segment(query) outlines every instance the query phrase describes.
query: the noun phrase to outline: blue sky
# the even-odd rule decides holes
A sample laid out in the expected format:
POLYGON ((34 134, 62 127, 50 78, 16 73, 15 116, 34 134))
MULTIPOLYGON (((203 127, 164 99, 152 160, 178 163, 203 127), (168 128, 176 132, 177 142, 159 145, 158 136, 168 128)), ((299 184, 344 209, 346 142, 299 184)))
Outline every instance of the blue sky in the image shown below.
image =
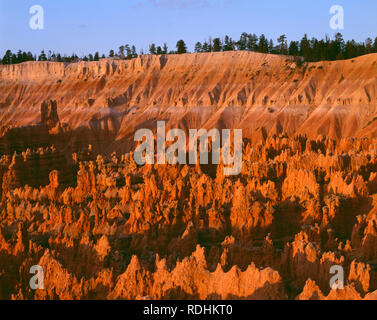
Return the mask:
POLYGON ((310 36, 321 38, 327 34, 332 37, 336 32, 329 27, 330 13, 330 6, 338 4, 344 6, 345 16, 345 28, 342 32, 345 39, 354 39, 362 42, 368 37, 376 38, 377 34, 377 0, 319 0, 315 1, 305 0, 265 0, 261 1, 251 0, 63 0, 0 0, 0 54, 3 55, 6 49, 31 51, 35 53, 49 49, 68 54, 77 53, 79 56, 97 51, 107 53, 111 48, 115 49, 124 44, 134 44, 137 48, 147 50, 150 43, 162 44, 166 41, 170 49, 174 49, 177 40, 184 39, 192 51, 196 41, 203 41, 209 37, 222 37, 227 34, 237 40, 243 31, 250 33, 263 34, 275 40, 283 33, 287 35, 289 40, 299 40, 305 32, 310 36), (44 30, 32 30, 29 26, 30 15, 29 8, 33 5, 41 5, 44 9, 44 30))

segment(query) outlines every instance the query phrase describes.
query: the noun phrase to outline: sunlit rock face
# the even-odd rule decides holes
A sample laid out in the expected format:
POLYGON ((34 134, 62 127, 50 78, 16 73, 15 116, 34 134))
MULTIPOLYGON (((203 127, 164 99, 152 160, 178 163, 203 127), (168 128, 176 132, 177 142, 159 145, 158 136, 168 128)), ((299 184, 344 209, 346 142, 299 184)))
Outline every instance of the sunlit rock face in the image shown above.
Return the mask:
POLYGON ((60 121, 60 131, 55 127, 54 134, 70 129, 71 134, 65 137, 64 145, 74 152, 77 148, 92 144, 93 150, 109 154, 114 151, 124 153, 134 149, 133 136, 136 129, 141 127, 156 128, 156 120, 167 121, 167 128, 178 127, 187 130, 191 128, 234 128, 243 129, 243 135, 258 143, 268 134, 280 134, 284 132, 291 136, 297 133, 305 134, 313 140, 319 135, 325 135, 337 140, 348 137, 372 137, 376 136, 377 54, 372 54, 349 60, 308 63, 298 66, 291 57, 243 51, 227 52, 157 56, 144 55, 132 60, 121 60, 103 59, 97 62, 83 62, 68 64, 53 62, 28 62, 16 65, 0 65, 0 127, 21 126, 41 123, 40 104, 44 103, 49 124, 49 129, 60 121), (54 110, 57 105, 58 119, 54 110))
POLYGON ((0 291, 0 299, 374 299, 377 293, 377 128, 375 119, 377 103, 377 55, 369 55, 346 61, 309 63, 298 67, 290 57, 245 52, 154 56, 142 56, 131 61, 107 60, 69 64, 45 62, 34 62, 0 67, 0 291), (242 170, 238 176, 224 176, 224 165, 137 165, 134 160, 134 132, 140 128, 149 128, 155 133, 157 120, 165 120, 166 128, 197 129, 243 129, 242 170), (44 269, 44 290, 32 290, 29 285, 30 269, 35 264, 44 269), (343 289, 331 289, 330 282, 334 265, 343 269, 343 289))

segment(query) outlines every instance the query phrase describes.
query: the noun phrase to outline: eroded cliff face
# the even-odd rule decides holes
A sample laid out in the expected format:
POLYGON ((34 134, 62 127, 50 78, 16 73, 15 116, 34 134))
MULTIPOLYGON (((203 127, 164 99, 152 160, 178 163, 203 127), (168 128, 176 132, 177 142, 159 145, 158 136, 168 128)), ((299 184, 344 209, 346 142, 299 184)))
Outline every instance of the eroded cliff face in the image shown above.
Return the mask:
POLYGON ((103 152, 127 152, 132 150, 132 139, 136 128, 142 127, 155 128, 155 120, 167 120, 168 127, 193 128, 241 128, 245 137, 258 140, 257 131, 263 128, 269 133, 305 134, 312 138, 322 134, 338 139, 353 136, 372 137, 376 134, 377 100, 377 55, 373 54, 345 61, 306 63, 299 67, 290 57, 239 51, 233 52, 157 56, 145 55, 129 61, 103 59, 98 62, 84 62, 68 64, 49 62, 29 62, 18 65, 0 66, 0 120, 1 126, 20 125, 30 125, 39 121, 39 109, 42 102, 52 100, 57 102, 60 120, 76 131, 66 142, 73 146, 81 141, 85 144, 91 143, 94 149, 103 152))
POLYGON ((143 56, 131 61, 104 60, 90 63, 65 64, 43 62, 0 67, 0 153, 0 299, 375 299, 377 295, 377 186, 376 92, 377 55, 370 55, 348 61, 324 62, 297 66, 292 58, 244 52, 155 56, 143 56), (155 128, 157 120, 166 120, 167 127, 194 128, 243 128, 243 169, 239 176, 224 176, 223 165, 137 165, 133 158, 135 128, 155 128), (45 290, 31 290, 29 269, 34 265, 43 266, 45 290), (344 290, 330 289, 331 269, 335 264, 344 268, 344 290))

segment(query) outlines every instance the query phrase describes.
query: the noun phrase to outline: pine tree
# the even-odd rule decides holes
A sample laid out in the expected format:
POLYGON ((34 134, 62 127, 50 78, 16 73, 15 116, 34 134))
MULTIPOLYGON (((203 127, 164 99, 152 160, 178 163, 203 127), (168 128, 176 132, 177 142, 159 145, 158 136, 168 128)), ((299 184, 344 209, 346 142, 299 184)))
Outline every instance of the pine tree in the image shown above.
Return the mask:
POLYGON ((247 44, 246 46, 247 50, 252 51, 257 51, 258 47, 257 49, 258 38, 257 35, 253 34, 249 34, 248 37, 247 44))
POLYGON ((202 52, 210 52, 210 49, 208 43, 205 41, 202 46, 202 52))
POLYGON ((225 51, 233 51, 235 48, 234 41, 227 35, 226 35, 224 40, 224 44, 223 49, 225 51))
POLYGON ((92 60, 96 61, 99 61, 99 52, 95 52, 94 59, 92 60))
POLYGON ((208 42, 208 50, 207 48, 208 52, 212 52, 213 50, 213 44, 212 37, 209 37, 208 42))
POLYGON ((345 45, 345 48, 344 57, 347 59, 353 58, 357 56, 358 54, 357 44, 355 40, 351 40, 353 41, 347 41, 345 45))
POLYGON ((214 52, 218 52, 222 51, 222 44, 220 38, 215 38, 213 41, 213 50, 214 52))
POLYGON ((120 46, 119 49, 119 57, 122 59, 126 58, 125 57, 125 48, 124 46, 120 46))
POLYGON ((136 47, 133 45, 131 49, 131 56, 132 58, 136 58, 138 55, 136 51, 136 47))
POLYGON ((372 53, 373 51, 373 40, 369 37, 368 37, 365 42, 365 46, 367 54, 368 53, 372 53))
POLYGON ((16 60, 15 64, 16 63, 22 63, 24 61, 23 58, 22 51, 20 50, 18 50, 16 60))
POLYGON ((268 42, 264 34, 262 34, 259 39, 258 47, 258 51, 264 53, 268 53, 268 42))
POLYGON ((126 59, 132 59, 132 54, 130 46, 127 44, 125 46, 125 51, 126 59))
POLYGON ((156 47, 154 43, 153 43, 149 46, 149 50, 150 54, 155 55, 156 53, 156 47))
POLYGON ((300 55, 304 57, 304 58, 308 58, 310 55, 310 43, 308 39, 307 35, 306 33, 302 39, 301 38, 300 47, 300 55))
POLYGON ((38 61, 47 61, 47 58, 45 53, 43 49, 41 52, 41 53, 38 58, 38 61))
POLYGON ((165 43, 163 44, 163 48, 162 52, 163 54, 167 54, 168 52, 168 48, 167 43, 165 43))
POLYGON ((248 34, 245 32, 244 31, 241 35, 239 40, 236 45, 237 45, 237 49, 240 50, 246 50, 247 46, 248 38, 248 34))
POLYGON ((2 60, 2 63, 5 64, 10 64, 15 63, 12 60, 12 54, 11 50, 7 50, 2 60))
POLYGON ((195 49, 193 50, 197 53, 199 53, 203 52, 203 48, 201 42, 197 42, 195 45, 195 49))
POLYGON ((178 54, 182 54, 187 53, 187 47, 184 41, 183 40, 179 40, 176 45, 177 51, 178 54))
POLYGON ((26 61, 35 61, 35 59, 33 55, 29 50, 26 54, 26 61))
POLYGON ((277 40, 279 44, 279 53, 282 54, 286 54, 287 52, 287 38, 285 34, 284 34, 280 36, 277 40))
POLYGON ((332 43, 330 53, 330 59, 332 60, 336 60, 343 59, 344 57, 343 52, 345 45, 342 34, 341 33, 337 33, 335 36, 335 40, 332 43))
POLYGON ((268 47, 268 51, 271 55, 272 54, 276 53, 275 47, 272 39, 270 39, 268 47))
POLYGON ((289 55, 296 56, 299 54, 299 43, 296 41, 291 41, 289 47, 288 51, 289 55))
POLYGON ((70 59, 71 62, 75 62, 79 61, 79 60, 78 56, 74 53, 73 53, 70 59))

